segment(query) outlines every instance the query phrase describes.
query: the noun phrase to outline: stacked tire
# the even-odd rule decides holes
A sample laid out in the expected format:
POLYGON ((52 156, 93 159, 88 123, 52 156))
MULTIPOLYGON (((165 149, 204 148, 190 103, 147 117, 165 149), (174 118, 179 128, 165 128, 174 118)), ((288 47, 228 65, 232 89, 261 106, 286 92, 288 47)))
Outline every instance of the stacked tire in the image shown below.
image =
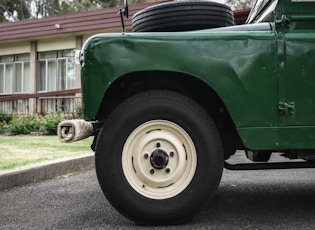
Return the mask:
POLYGON ((205 29, 222 27, 234 25, 234 16, 233 12, 229 6, 215 2, 209 1, 193 1, 178 1, 162 3, 148 7, 136 13, 132 19, 132 32, 169 32, 184 31, 205 29))

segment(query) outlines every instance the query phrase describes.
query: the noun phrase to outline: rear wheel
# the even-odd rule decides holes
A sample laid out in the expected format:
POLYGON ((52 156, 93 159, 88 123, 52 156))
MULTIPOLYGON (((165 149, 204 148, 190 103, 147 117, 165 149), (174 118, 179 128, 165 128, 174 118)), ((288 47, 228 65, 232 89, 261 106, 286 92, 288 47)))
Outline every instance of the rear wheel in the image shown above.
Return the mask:
POLYGON ((146 8, 136 13, 132 19, 132 32, 169 32, 193 30, 214 28, 234 25, 234 14, 230 7, 219 3, 208 1, 193 1, 177 1, 158 4, 146 8))
POLYGON ((189 218, 197 212, 211 195, 213 195, 220 181, 223 167, 223 152, 219 135, 213 122, 206 112, 195 102, 183 95, 169 91, 159 90, 161 91, 149 91, 133 96, 120 104, 105 122, 98 139, 96 149, 96 169, 99 182, 104 193, 112 205, 125 216, 137 222, 144 224, 173 224, 181 222, 189 218))

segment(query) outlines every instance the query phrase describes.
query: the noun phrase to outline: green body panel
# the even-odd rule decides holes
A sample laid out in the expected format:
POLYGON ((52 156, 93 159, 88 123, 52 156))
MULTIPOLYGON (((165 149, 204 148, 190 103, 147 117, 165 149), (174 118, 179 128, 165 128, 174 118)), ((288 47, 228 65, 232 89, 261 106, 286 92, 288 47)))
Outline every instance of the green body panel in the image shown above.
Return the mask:
POLYGON ((88 118, 95 115, 107 87, 117 78, 129 73, 150 70, 181 72, 198 78, 210 85, 220 96, 230 111, 238 127, 247 126, 273 126, 277 124, 276 108, 277 102, 276 53, 275 33, 270 31, 251 31, 246 33, 234 31, 230 32, 222 31, 214 33, 210 32, 180 33, 123 34, 104 34, 93 37, 89 42, 90 47, 86 47, 87 55, 94 60, 86 59, 85 64, 91 63, 91 67, 86 68, 87 73, 83 75, 83 93, 88 91, 88 97, 84 97, 85 112, 88 118), (267 97, 260 97, 266 93, 267 97), (252 91, 252 87, 257 88, 252 91))
POLYGON ((275 19, 276 23, 270 22, 270 14, 267 18, 265 23, 189 32, 153 33, 100 34, 92 37, 86 42, 81 53, 82 72, 81 77, 85 120, 94 120, 106 91, 115 80, 129 73, 145 71, 165 71, 183 73, 199 79, 204 82, 218 94, 230 114, 244 145, 251 149, 315 149, 315 70, 315 2, 293 2, 285 0, 279 2, 271 14, 275 19), (284 14, 290 22, 282 20, 280 28, 279 24, 284 14), (279 108, 279 103, 286 104, 285 108, 279 108))
POLYGON ((285 95, 286 101, 294 102, 296 109, 295 115, 287 118, 286 125, 315 125, 315 47, 315 3, 313 3, 313 14, 308 13, 300 14, 301 13, 291 14, 290 23, 283 33, 285 40, 286 67, 285 70, 284 78, 285 95))
POLYGON ((284 127, 271 127, 239 128, 238 131, 240 135, 245 146, 253 150, 275 150, 298 149, 314 149, 315 135, 315 126, 288 126, 284 127))

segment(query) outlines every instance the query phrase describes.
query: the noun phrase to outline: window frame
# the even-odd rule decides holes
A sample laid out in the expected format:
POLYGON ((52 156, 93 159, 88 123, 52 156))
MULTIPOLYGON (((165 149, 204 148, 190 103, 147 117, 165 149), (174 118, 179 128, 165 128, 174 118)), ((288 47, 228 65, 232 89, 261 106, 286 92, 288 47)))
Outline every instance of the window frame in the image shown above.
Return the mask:
POLYGON ((27 93, 29 92, 29 85, 25 87, 27 82, 29 83, 30 76, 30 72, 28 72, 28 76, 25 76, 25 64, 28 63, 30 69, 30 54, 22 53, 24 54, 20 54, 8 55, 0 56, 0 66, 3 66, 2 71, 2 79, 0 79, 0 91, 0 95, 16 94, 27 93), (20 64, 21 66, 20 74, 21 74, 19 83, 17 80, 18 79, 17 74, 17 65, 20 64), (9 65, 12 66, 12 71, 9 75, 7 71, 9 65), (19 59, 24 55, 24 56, 25 57, 20 60, 19 59), (19 87, 19 85, 21 90, 17 91, 19 87), (10 56, 12 60, 8 60, 10 56), (25 59, 25 58, 28 54, 28 58, 25 59))
POLYGON ((65 49, 63 50, 59 50, 43 52, 38 52, 37 59, 38 63, 37 78, 37 92, 47 92, 74 89, 75 87, 76 76, 75 75, 76 70, 76 66, 75 64, 73 65, 74 69, 73 70, 74 76, 73 82, 74 84, 70 84, 68 79, 67 78, 70 72, 68 68, 70 60, 73 59, 71 62, 75 63, 75 49, 65 49), (55 65, 54 78, 55 85, 54 90, 49 89, 49 81, 51 80, 48 72, 49 70, 49 62, 51 61, 55 61, 55 65), (65 60, 65 65, 66 69, 65 76, 65 86, 66 87, 62 88, 63 83, 62 85, 63 77, 59 77, 59 71, 62 67, 64 65, 60 64, 65 60), (42 76, 41 63, 45 63, 45 75, 44 77, 42 76), (44 80, 45 84, 44 88, 43 89, 40 83, 44 80), (49 57, 49 53, 51 54, 55 53, 54 57, 49 57), (45 52, 47 55, 47 57, 45 57, 45 52), (40 56, 43 55, 43 57, 40 56))

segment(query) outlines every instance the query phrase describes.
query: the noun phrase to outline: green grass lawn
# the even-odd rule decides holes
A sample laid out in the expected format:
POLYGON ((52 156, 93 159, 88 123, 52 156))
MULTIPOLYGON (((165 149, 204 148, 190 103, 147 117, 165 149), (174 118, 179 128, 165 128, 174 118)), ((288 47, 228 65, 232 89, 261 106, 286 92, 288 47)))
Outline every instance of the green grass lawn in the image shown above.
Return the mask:
POLYGON ((63 143, 59 142, 57 136, 0 136, 0 170, 4 170, 13 169, 18 167, 40 162, 62 158, 87 154, 93 153, 89 146, 92 144, 93 138, 91 137, 87 139, 72 143, 63 143))

